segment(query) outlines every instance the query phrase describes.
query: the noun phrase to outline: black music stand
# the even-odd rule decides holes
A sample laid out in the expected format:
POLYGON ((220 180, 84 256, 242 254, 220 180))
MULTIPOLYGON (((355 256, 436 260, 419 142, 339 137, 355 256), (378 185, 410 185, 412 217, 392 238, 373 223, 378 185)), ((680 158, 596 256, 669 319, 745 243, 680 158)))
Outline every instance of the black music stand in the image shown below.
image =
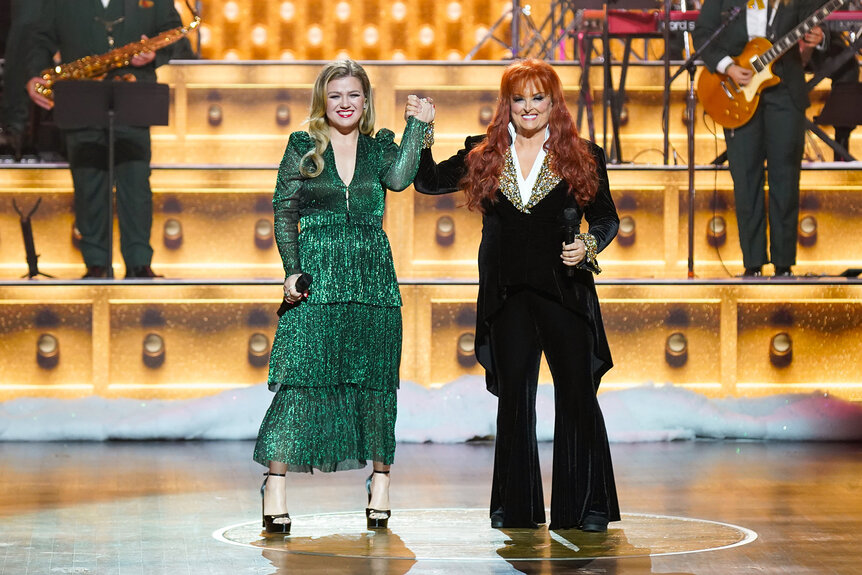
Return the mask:
MULTIPOLYGON (((862 123, 862 108, 860 104, 862 100, 862 83, 838 83, 833 85, 820 114, 814 118, 817 124, 839 127, 854 127, 862 123)), ((808 128, 818 134, 822 140, 847 161, 856 161, 848 150, 827 136, 807 120, 808 128)))
POLYGON ((626 40, 620 80, 619 85, 620 91, 615 90, 611 73, 611 59, 609 21, 609 9, 642 10, 655 9, 657 0, 602 0, 605 17, 602 32, 604 85, 603 90, 603 146, 608 154, 609 163, 616 164, 622 163, 619 128, 624 96, 624 88, 630 53, 630 39, 626 40), (612 137, 612 147, 608 153, 607 140, 608 114, 610 114, 612 137))
POLYGON ((61 129, 92 128, 106 128, 108 133, 108 190, 109 204, 108 217, 107 260, 106 270, 108 278, 113 278, 113 220, 115 208, 114 189, 114 130, 116 126, 145 127, 156 125, 169 125, 169 85, 146 82, 92 81, 66 81, 57 83, 54 87, 55 100, 54 121, 61 129))

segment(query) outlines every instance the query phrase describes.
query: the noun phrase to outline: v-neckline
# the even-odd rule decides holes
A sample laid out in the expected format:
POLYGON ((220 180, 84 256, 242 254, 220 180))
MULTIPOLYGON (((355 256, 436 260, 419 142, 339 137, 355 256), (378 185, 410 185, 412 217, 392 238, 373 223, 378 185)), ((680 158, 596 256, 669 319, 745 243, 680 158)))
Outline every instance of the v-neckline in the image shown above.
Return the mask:
POLYGON ((349 189, 350 186, 355 178, 357 166, 361 136, 357 138, 354 160, 354 167, 350 182, 345 182, 341 174, 338 169, 337 159, 336 161, 334 146, 330 140, 329 149, 332 155, 334 170, 337 178, 345 189, 349 189))

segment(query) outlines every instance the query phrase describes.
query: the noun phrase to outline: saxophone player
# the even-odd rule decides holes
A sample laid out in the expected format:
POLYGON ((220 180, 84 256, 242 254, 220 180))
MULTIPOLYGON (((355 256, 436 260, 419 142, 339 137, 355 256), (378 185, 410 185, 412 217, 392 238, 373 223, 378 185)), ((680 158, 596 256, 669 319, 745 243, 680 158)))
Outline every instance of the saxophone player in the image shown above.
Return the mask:
MULTIPOLYGON (((54 65, 52 56, 58 51, 63 63, 106 53, 114 49, 183 25, 172 0, 44 0, 42 15, 36 27, 27 62, 30 79, 27 85, 28 96, 40 107, 51 109, 53 101, 37 91, 41 71, 54 65)), ((151 266, 153 252, 150 242, 152 219, 152 194, 149 182, 151 147, 149 128, 120 126, 115 129, 115 178, 121 250, 126 269, 126 278, 156 278, 151 266)), ((85 279, 108 277, 106 244, 112 215, 108 213, 107 130, 98 127, 64 130, 67 155, 74 184, 74 204, 76 225, 82 236, 80 246, 86 268, 85 279)), ((184 39, 163 50, 139 53, 131 59, 130 66, 112 71, 106 77, 133 75, 138 82, 156 82, 155 68, 173 57, 192 55, 188 41, 184 39)))

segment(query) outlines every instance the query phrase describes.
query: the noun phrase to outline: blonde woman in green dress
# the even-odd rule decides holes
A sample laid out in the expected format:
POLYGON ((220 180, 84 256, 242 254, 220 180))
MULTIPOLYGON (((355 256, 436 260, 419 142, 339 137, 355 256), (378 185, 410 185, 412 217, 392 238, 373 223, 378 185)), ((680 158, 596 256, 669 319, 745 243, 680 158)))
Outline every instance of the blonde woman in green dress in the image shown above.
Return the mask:
POLYGON ((388 239, 382 227, 386 189, 401 191, 413 182, 422 148, 431 144, 434 107, 428 100, 409 95, 405 113, 407 120, 400 146, 394 143, 394 132, 384 129, 374 133, 375 110, 371 86, 364 69, 353 61, 343 60, 325 65, 315 82, 307 131, 292 132, 279 170, 273 202, 276 240, 285 270, 284 298, 295 305, 280 318, 272 348, 268 382, 276 393, 261 425, 253 459, 269 468, 263 485, 263 526, 268 533, 289 534, 291 523, 287 506, 286 472, 336 471, 362 468, 372 459, 374 468, 365 485, 368 493, 367 522, 369 528, 387 528, 389 514, 389 470, 395 450, 396 391, 398 387, 402 335, 401 300, 388 239), (296 290, 296 282, 302 272, 313 276, 313 288, 304 294, 296 290))

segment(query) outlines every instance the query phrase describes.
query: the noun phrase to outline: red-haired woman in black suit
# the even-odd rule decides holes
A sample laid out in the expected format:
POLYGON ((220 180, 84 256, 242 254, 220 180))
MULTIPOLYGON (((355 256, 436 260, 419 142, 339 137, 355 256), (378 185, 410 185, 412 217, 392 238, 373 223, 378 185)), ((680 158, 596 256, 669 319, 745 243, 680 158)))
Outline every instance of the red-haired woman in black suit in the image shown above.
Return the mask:
POLYGON ((504 73, 495 115, 484 136, 467 138, 463 149, 446 161, 435 163, 429 148, 423 151, 414 187, 424 194, 442 194, 464 189, 468 207, 483 214, 482 240, 478 254, 479 284, 475 354, 486 370, 488 389, 498 397, 496 447, 490 512, 492 527, 534 527, 546 520, 537 446, 535 404, 541 354, 545 352, 554 380, 556 409, 550 529, 577 528, 588 531, 606 531, 608 522, 620 519, 607 435, 596 394, 602 375, 613 365, 603 326, 592 274, 600 272, 595 257, 616 236, 619 220, 609 190, 603 149, 580 138, 565 103, 560 79, 551 66, 540 60, 525 60, 511 64, 504 73), (562 216, 566 208, 574 208, 576 230, 584 217, 590 226, 571 243, 565 243, 562 216))

